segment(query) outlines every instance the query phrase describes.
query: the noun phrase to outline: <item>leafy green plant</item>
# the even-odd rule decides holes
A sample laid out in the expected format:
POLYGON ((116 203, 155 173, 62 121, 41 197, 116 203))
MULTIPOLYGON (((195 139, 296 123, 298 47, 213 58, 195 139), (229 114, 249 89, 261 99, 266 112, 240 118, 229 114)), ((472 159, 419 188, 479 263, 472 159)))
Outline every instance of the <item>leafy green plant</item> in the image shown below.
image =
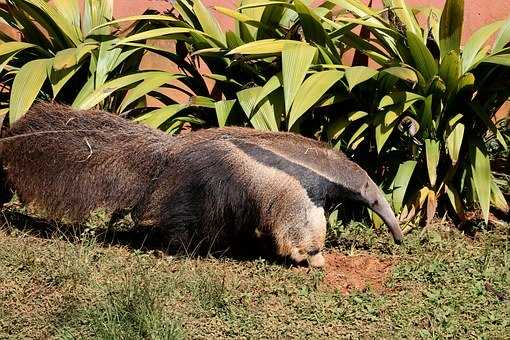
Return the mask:
MULTIPOLYGON (((434 10, 429 10, 427 27, 420 27, 413 11, 402 1, 386 0, 387 20, 369 10, 361 4, 357 4, 350 12, 364 22, 363 26, 376 37, 375 42, 367 41, 366 46, 357 48, 383 66, 378 70, 392 77, 378 77, 364 84, 374 94, 369 100, 369 114, 362 117, 354 124, 365 130, 356 137, 375 145, 380 162, 388 175, 385 185, 395 209, 402 212, 401 219, 405 220, 414 217, 418 210, 425 210, 427 223, 432 217, 438 206, 438 200, 446 196, 455 212, 462 217, 465 205, 477 202, 487 223, 490 204, 508 213, 508 205, 492 175, 486 142, 493 137, 505 150, 508 145, 493 120, 497 111, 509 97, 510 51, 508 47, 510 22, 499 21, 480 28, 461 46, 463 0, 448 0, 440 16, 432 16, 434 10), (486 46, 488 39, 498 31, 493 46, 486 46), (370 19, 375 19, 385 27, 375 27, 370 19), (373 58, 374 49, 378 49, 377 57, 373 58)), ((337 127, 329 131, 331 136, 341 136, 350 120, 341 117, 337 127)), ((346 145, 357 145, 352 142, 346 145)))
MULTIPOLYGON (((82 16, 78 0, 54 1, 50 3, 45 1, 9 0, 0 9, 0 18, 10 27, 13 34, 2 33, 0 37, 0 82, 8 95, 1 98, 2 113, 9 113, 9 120, 11 124, 27 111, 36 98, 51 100, 72 104, 74 108, 87 109, 97 107, 113 112, 122 113, 138 108, 141 113, 155 109, 157 107, 147 107, 147 97, 151 96, 169 105, 176 105, 175 101, 170 99, 161 89, 170 87, 180 89, 185 88, 180 80, 184 75, 160 70, 140 70, 142 57, 147 51, 140 46, 118 43, 125 36, 134 36, 141 30, 151 25, 149 21, 137 22, 122 30, 118 27, 106 24, 112 20, 113 0, 88 0, 84 2, 84 11, 82 16)), ((180 126, 183 122, 174 122, 174 128, 180 126)), ((154 16, 162 20, 166 20, 165 16, 154 16)))
MULTIPOLYGON (((91 107, 98 104, 111 111, 128 112, 139 122, 174 133, 185 124, 206 126, 245 125, 264 130, 288 130, 324 140, 343 150, 363 165, 388 193, 387 197, 402 220, 407 221, 423 212, 427 223, 438 210, 452 210, 462 219, 465 207, 480 207, 487 222, 490 205, 508 212, 508 204, 500 189, 501 181, 492 175, 488 141, 495 141, 505 151, 507 143, 492 119, 509 95, 510 49, 510 21, 492 23, 478 30, 461 47, 463 0, 448 0, 443 11, 433 8, 413 9, 402 0, 384 0, 384 10, 374 9, 359 0, 331 0, 314 7, 302 0, 284 1, 243 0, 237 10, 216 6, 216 11, 235 19, 235 31, 225 31, 200 0, 177 0, 165 16, 154 13, 94 23, 84 36, 90 41, 101 32, 108 37, 82 59, 89 69, 87 82, 71 101, 78 107, 91 107), (139 74, 117 67, 105 75, 100 72, 98 87, 96 74, 101 51, 120 55, 126 63, 137 53, 154 53, 165 58, 179 69, 180 74, 151 71, 139 74), (188 96, 188 103, 177 102, 158 89, 165 86, 177 89, 188 96), (164 106, 154 110, 140 108, 148 95, 157 98, 164 106), (175 50, 164 49, 152 43, 155 39, 175 41, 175 50), (356 51, 352 65, 344 65, 345 54, 352 50, 356 51), (131 23, 129 31, 123 34, 113 28, 131 23), (488 45, 489 38, 495 35, 494 43, 488 45)), ((4 78, 15 80, 10 85, 12 97, 17 83, 22 83, 27 52, 36 53, 37 47, 23 49, 5 64, 10 68, 3 71, 4 78)), ((63 43, 70 44, 72 36, 61 22, 54 19, 46 30, 51 37, 63 37, 63 43)), ((11 7, 32 8, 36 3, 23 0, 10 0, 11 7)), ((11 121, 23 111, 11 99, 11 121)), ((51 99, 52 91, 41 92, 51 99)), ((60 52, 52 52, 56 60, 60 52)))
MULTIPOLYGON (((372 173, 382 181, 395 210, 400 213, 403 221, 413 218, 420 211, 424 211, 427 224, 434 215, 442 198, 446 197, 455 213, 462 218, 464 207, 477 202, 482 211, 484 219, 488 220, 490 204, 503 211, 508 211, 508 205, 491 173, 486 143, 493 136, 505 150, 507 144, 493 121, 495 114, 509 96, 510 51, 508 47, 510 22, 495 22, 479 29, 461 46, 463 0, 448 0, 443 11, 428 8, 426 27, 421 27, 414 11, 403 1, 386 0, 384 15, 356 0, 335 0, 313 8, 297 0, 292 2, 274 1, 268 2, 244 1, 238 11, 215 7, 221 12, 237 20, 237 31, 225 33, 226 46, 221 44, 198 50, 195 54, 221 57, 228 60, 224 80, 239 85, 236 96, 226 93, 227 99, 216 105, 219 123, 224 123, 238 103, 255 128, 270 130, 289 130, 321 137, 350 153, 361 162, 376 158, 378 162, 372 173), (377 69, 364 65, 346 66, 341 63, 342 54, 351 46, 381 66, 377 69), (249 71, 243 73, 244 80, 227 70, 240 63, 249 71), (359 25, 374 38, 369 40, 354 34, 351 29, 359 25), (349 14, 333 15, 334 5, 341 5, 349 14), (497 32, 493 46, 486 46, 488 39, 497 32)), ((221 31, 214 34, 220 39, 221 31)))

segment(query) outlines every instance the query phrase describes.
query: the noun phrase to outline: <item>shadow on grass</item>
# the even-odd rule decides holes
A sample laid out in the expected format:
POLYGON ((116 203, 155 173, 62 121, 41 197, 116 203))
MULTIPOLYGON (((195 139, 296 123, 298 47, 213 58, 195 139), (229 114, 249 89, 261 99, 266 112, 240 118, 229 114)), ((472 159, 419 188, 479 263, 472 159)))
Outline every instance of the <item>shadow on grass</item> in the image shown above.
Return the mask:
MULTIPOLYGON (((177 247, 175 242, 170 242, 167 234, 162 230, 157 228, 137 227, 133 226, 120 230, 111 225, 105 227, 92 230, 95 241, 99 244, 106 246, 124 246, 134 251, 153 251, 162 254, 176 256, 199 257, 212 256, 218 258, 224 257, 240 261, 252 261, 263 257, 271 263, 287 266, 292 264, 290 260, 278 256, 272 251, 274 247, 269 239, 262 240, 248 239, 238 239, 234 245, 226 249, 213 249, 200 240, 192 238, 188 245, 182 244, 177 247)), ((23 232, 39 238, 48 239, 61 238, 69 242, 78 243, 85 235, 90 236, 91 229, 86 224, 68 224, 31 216, 21 212, 9 210, 4 210, 0 216, 0 226, 6 227, 9 232, 18 231, 23 232)))

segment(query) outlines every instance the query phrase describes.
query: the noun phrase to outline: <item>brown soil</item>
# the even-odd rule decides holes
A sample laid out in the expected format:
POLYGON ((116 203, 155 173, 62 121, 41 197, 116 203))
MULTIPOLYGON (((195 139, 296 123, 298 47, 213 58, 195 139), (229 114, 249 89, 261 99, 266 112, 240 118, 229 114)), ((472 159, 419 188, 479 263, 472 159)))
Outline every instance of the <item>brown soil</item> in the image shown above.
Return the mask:
POLYGON ((384 291, 385 287, 385 283, 390 274, 395 263, 395 259, 382 259, 375 256, 364 254, 363 255, 349 256, 336 252, 326 254, 326 262, 325 269, 326 275, 324 281, 327 286, 337 289, 342 293, 346 295, 353 290, 364 290, 370 288, 374 291, 380 293, 384 291))

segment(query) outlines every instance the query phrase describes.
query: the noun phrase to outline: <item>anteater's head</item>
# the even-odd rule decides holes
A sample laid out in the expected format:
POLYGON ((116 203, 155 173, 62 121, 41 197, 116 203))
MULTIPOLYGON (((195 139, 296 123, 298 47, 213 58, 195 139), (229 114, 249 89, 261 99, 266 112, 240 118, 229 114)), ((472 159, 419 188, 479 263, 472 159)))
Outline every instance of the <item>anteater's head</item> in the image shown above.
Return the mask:
POLYGON ((285 256, 290 257, 296 264, 307 264, 312 267, 322 267, 326 263, 322 252, 325 244, 326 228, 326 221, 323 208, 318 207, 304 209, 303 219, 295 219, 291 226, 285 226, 278 228, 274 234, 274 238, 277 253, 281 256, 285 256))

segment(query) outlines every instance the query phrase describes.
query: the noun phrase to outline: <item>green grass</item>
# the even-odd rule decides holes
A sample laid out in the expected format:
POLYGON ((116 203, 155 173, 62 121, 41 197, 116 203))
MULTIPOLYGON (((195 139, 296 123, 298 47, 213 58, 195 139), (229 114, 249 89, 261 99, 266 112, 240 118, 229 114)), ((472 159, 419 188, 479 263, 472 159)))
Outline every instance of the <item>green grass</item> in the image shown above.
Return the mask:
POLYGON ((407 236, 404 245, 395 247, 385 232, 378 233, 359 224, 335 230, 335 239, 329 242, 347 255, 363 252, 395 259, 396 264, 382 294, 367 290, 344 295, 324 283, 324 273, 319 270, 297 269, 263 260, 239 261, 228 259, 203 259, 168 256, 158 251, 141 251, 118 245, 101 243, 90 232, 73 239, 57 231, 52 237, 42 238, 6 223, 0 230, 0 338, 121 339, 173 339, 205 337, 240 338, 380 337, 387 338, 508 338, 510 333, 510 270, 509 227, 501 225, 489 231, 478 232, 474 238, 468 238, 455 229, 436 225, 424 231, 418 230, 407 236))

